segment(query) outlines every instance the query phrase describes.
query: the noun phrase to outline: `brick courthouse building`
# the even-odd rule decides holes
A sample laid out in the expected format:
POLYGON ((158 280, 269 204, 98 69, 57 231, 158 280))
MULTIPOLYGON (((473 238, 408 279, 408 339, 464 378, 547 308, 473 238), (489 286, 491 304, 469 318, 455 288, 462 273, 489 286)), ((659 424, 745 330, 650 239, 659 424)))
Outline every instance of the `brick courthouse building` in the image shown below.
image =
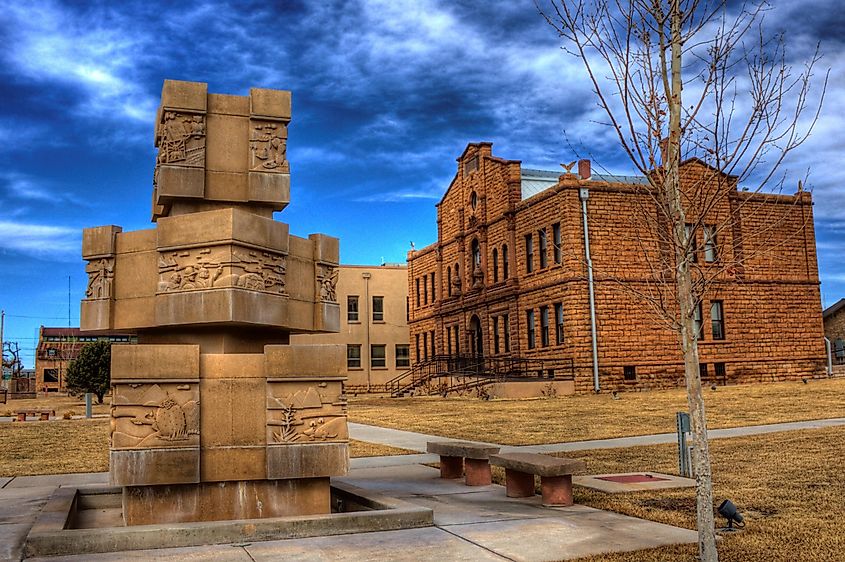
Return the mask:
MULTIPOLYGON (((641 191, 645 178, 592 175, 588 161, 579 162, 578 174, 522 169, 520 162, 493 157, 490 143, 470 144, 458 160, 458 171, 438 206, 438 242, 408 254, 409 316, 412 361, 419 364, 434 356, 463 354, 543 360, 543 377, 574 381, 575 392, 591 391, 594 385, 592 341, 582 199, 584 195, 594 277, 598 378, 602 390, 653 388, 683 384, 683 366, 676 333, 663 326, 638 297, 620 287, 620 281, 633 288, 647 290, 655 275, 649 264, 659 260, 660 244, 644 245, 636 230, 650 201, 641 191)), ((697 313, 703 379, 720 384, 793 379, 823 375, 825 355, 811 197, 806 191, 787 196, 739 192, 733 178, 721 176, 729 191, 696 228, 696 266, 717 275, 697 313), (730 228, 716 231, 708 223, 708 215, 721 224, 730 223, 730 228)), ((715 171, 696 159, 682 163, 682 183, 713 176, 715 171)))

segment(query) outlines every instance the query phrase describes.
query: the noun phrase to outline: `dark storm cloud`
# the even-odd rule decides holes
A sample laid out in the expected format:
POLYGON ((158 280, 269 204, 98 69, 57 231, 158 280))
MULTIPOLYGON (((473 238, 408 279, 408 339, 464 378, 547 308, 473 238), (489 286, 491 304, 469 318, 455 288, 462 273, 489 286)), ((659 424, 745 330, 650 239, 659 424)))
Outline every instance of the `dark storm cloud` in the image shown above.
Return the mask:
MULTIPOLYGON (((245 95, 251 86, 292 89, 294 109, 288 152, 292 169, 292 203, 281 216, 299 234, 322 231, 341 237, 344 263, 402 262, 411 239, 421 248, 435 238, 434 207, 456 172, 455 159, 470 141, 493 141, 495 154, 548 170, 579 157, 595 158, 601 167, 621 174, 631 171, 595 102, 579 61, 563 52, 555 32, 543 21, 530 0, 493 2, 420 0, 261 2, 65 2, 0 0, 0 96, 4 102, 0 108, 0 258, 20 278, 36 279, 47 288, 43 294, 5 281, 1 291, 53 318, 65 313, 48 311, 71 274, 78 299, 86 281, 79 258, 79 231, 86 226, 118 223, 128 230, 148 227, 153 149, 153 117, 164 78, 207 81, 211 92, 245 95)), ((845 273, 836 259, 845 221, 845 174, 839 164, 843 148, 845 77, 841 13, 835 1, 777 5, 765 16, 775 29, 787 31, 794 61, 803 61, 819 39, 825 55, 821 66, 833 68, 826 104, 814 135, 790 163, 791 177, 802 177, 808 168, 815 199, 820 260, 826 298, 845 295, 845 273)))

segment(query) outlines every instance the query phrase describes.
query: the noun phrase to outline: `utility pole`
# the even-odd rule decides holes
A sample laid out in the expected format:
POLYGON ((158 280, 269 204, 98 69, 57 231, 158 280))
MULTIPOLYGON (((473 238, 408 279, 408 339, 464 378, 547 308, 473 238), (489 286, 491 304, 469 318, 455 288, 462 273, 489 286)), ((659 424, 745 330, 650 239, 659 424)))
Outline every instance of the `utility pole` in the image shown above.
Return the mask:
POLYGON ((68 326, 70 329, 71 325, 71 277, 72 276, 68 275, 68 326))
POLYGON ((4 332, 5 310, 0 310, 0 381, 4 380, 3 379, 3 368, 4 346, 4 338, 3 340, 4 332))

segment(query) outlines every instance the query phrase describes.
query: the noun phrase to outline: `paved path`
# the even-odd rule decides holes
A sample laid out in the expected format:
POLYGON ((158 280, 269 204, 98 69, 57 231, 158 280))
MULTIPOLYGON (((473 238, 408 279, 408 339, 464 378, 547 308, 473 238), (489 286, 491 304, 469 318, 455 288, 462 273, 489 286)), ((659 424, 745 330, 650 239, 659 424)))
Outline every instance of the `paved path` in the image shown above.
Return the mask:
MULTIPOLYGON (((675 433, 664 433, 629 437, 522 446, 501 446, 502 452, 528 452, 549 453, 614 448, 675 443, 677 438, 675 433)), ((425 453, 427 441, 444 440, 454 440, 440 436, 379 427, 349 422, 350 438, 358 440, 416 451, 425 453)), ((710 439, 729 438, 796 430, 820 428, 845 425, 845 418, 834 418, 830 419, 759 425, 710 430, 709 435, 710 439)), ((352 467, 396 466, 402 464, 411 464, 436 462, 440 459, 435 455, 406 455, 400 456, 361 458, 352 460, 352 467)))

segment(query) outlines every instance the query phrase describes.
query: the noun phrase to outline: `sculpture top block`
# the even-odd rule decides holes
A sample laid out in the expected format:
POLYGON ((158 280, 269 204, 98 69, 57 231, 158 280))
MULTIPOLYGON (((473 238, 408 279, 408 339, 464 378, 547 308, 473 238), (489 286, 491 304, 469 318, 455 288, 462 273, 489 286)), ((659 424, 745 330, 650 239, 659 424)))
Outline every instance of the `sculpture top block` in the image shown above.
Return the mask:
POLYGON ((289 202, 290 168, 286 158, 287 134, 291 113, 291 93, 287 91, 252 88, 249 97, 207 94, 207 84, 166 80, 164 84, 156 123, 155 142, 158 152, 154 180, 153 219, 228 206, 234 206, 262 216, 272 217, 272 211, 282 211, 289 202))
MULTIPOLYGON (((339 310, 335 294, 339 253, 337 238, 312 233, 307 240, 289 235, 288 225, 273 219, 273 212, 283 210, 289 202, 290 172, 286 148, 291 112, 291 92, 253 88, 248 96, 209 94, 205 83, 166 80, 156 121, 154 145, 158 148, 153 183, 153 229, 126 233, 118 226, 91 227, 83 232, 83 258, 88 260, 89 285, 82 306, 81 320, 82 330, 133 329, 142 334, 188 326, 216 330, 236 324, 274 332, 264 343, 279 342, 279 332, 313 332, 338 331, 339 310)), ((256 345, 261 344, 260 334, 250 334, 256 345)))

